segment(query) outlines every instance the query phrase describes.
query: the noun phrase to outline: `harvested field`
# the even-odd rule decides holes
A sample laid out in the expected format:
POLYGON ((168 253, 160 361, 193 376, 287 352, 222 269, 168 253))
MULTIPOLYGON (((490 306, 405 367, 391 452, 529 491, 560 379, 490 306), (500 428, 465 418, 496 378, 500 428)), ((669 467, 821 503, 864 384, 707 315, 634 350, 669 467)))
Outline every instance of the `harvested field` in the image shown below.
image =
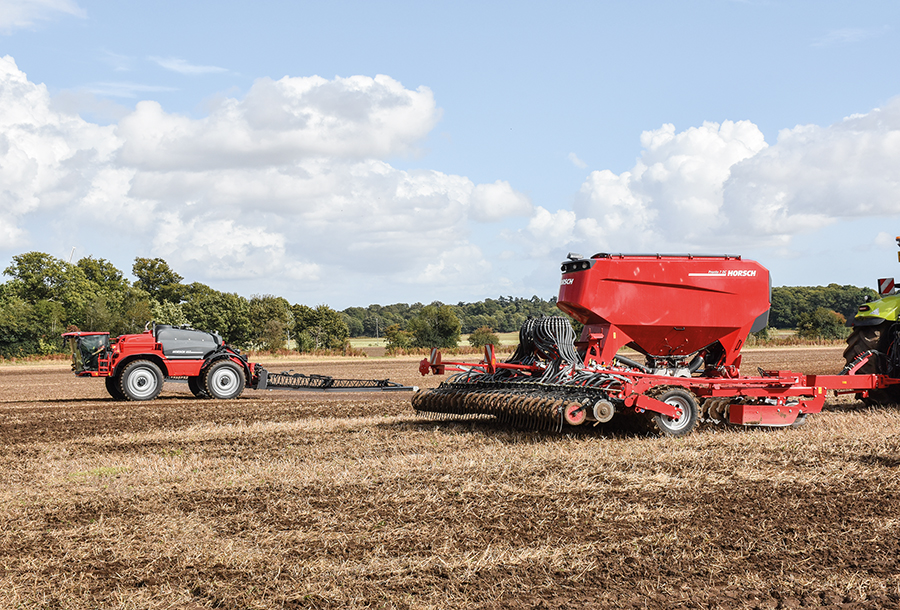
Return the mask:
MULTIPOLYGON (((102 380, 75 379, 64 364, 0 366, 0 608, 579 608, 898 608, 900 600, 900 410, 864 408, 850 398, 832 401, 799 430, 703 429, 681 440, 595 433, 564 434, 515 431, 485 422, 444 422, 418 418, 409 407, 409 394, 328 394, 247 391, 241 399, 227 402, 194 399, 184 384, 167 384, 161 399, 145 403, 115 403, 107 397, 102 380)), ((372 378, 433 386, 441 379, 418 377, 415 360, 320 360, 266 363, 268 369, 372 378)), ((743 366, 832 374, 841 368, 840 348, 748 350, 743 366)))

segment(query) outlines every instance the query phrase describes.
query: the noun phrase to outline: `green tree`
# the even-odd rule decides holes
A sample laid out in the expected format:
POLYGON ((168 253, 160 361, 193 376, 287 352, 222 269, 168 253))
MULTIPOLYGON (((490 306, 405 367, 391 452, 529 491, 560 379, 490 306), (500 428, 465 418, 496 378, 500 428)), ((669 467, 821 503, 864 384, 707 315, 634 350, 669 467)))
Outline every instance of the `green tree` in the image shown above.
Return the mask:
POLYGON ((282 349, 284 348, 289 331, 288 327, 281 319, 268 319, 260 332, 256 335, 256 342, 261 349, 271 351, 282 349))
POLYGON ((342 312, 342 318, 347 326, 350 337, 356 337, 364 335, 364 325, 361 319, 348 315, 344 312, 342 312))
POLYGON ((803 316, 812 316, 817 308, 823 307, 849 318, 854 316, 858 308, 867 299, 877 299, 877 294, 874 290, 847 285, 831 284, 827 286, 774 287, 772 291, 770 317, 770 325, 774 328, 797 328, 803 316))
POLYGON ((386 346, 389 351, 397 349, 406 349, 412 346, 414 339, 412 333, 403 330, 399 324, 393 324, 383 331, 386 339, 386 346))
POLYGON ((478 328, 469 335, 468 342, 474 347, 482 347, 489 344, 496 346, 500 344, 498 336, 494 333, 490 327, 483 326, 478 328))
POLYGON ((368 311, 366 309, 359 307, 350 307, 341 312, 344 316, 344 320, 347 325, 351 337, 361 336, 365 334, 365 329, 364 322, 368 315, 368 311))
POLYGON ((85 304, 82 315, 80 329, 86 331, 91 331, 110 332, 117 320, 117 316, 112 310, 108 297, 103 293, 98 292, 89 299, 85 304))
POLYGON ((35 327, 32 323, 34 318, 34 307, 23 299, 14 295, 5 295, 0 300, 0 357, 9 358, 39 353, 39 344, 40 334, 35 332, 35 327))
MULTIPOLYGON (((379 337, 384 336, 385 330, 390 325, 380 314, 372 313, 363 320, 363 331, 366 336, 375 337, 379 337)), ((400 322, 394 322, 394 324, 400 324, 400 322)))
POLYGON ((249 300, 250 312, 250 324, 252 341, 263 349, 271 350, 283 348, 288 338, 288 333, 293 325, 293 315, 290 304, 283 298, 270 295, 255 295, 249 300))
POLYGON ((14 256, 12 264, 4 270, 4 274, 11 277, 10 288, 22 299, 32 303, 42 300, 49 300, 59 297, 60 290, 67 283, 67 263, 50 255, 39 252, 30 252, 25 254, 14 256))
POLYGON ((117 334, 132 334, 142 332, 147 323, 154 320, 151 301, 148 294, 141 289, 130 286, 115 293, 112 298, 114 311, 116 315, 116 319, 110 331, 117 334))
POLYGON ((120 292, 129 286, 128 280, 124 277, 122 272, 111 263, 102 258, 96 259, 90 256, 78 260, 76 264, 82 271, 87 279, 92 282, 100 289, 109 293, 120 292))
POLYGON ((438 303, 434 303, 422 308, 416 316, 409 323, 407 329, 414 337, 414 345, 418 347, 456 347, 460 338, 461 326, 458 318, 450 306, 438 303))
POLYGON ((153 320, 160 324, 165 324, 174 326, 189 325, 188 319, 184 312, 183 307, 181 303, 174 303, 167 301, 151 301, 151 311, 153 320))
POLYGON ((298 350, 303 351, 310 351, 318 349, 342 349, 345 345, 349 334, 349 330, 340 313, 323 304, 318 306, 314 309, 304 305, 295 305, 291 308, 294 319, 294 330, 298 340, 298 350))
POLYGON ((134 285, 148 293, 152 299, 167 301, 178 302, 184 298, 183 287, 179 284, 184 278, 173 270, 163 258, 146 258, 136 257, 132 270, 133 275, 138 279, 134 285))
POLYGON ((182 309, 191 326, 200 330, 219 333, 228 344, 243 348, 248 347, 251 341, 251 333, 249 313, 249 301, 243 297, 233 293, 221 293, 201 284, 193 284, 188 295, 188 300, 182 304, 182 309))
POLYGON ((25 254, 14 256, 12 264, 4 270, 4 274, 11 277, 9 291, 32 304, 42 301, 51 301, 61 304, 65 310, 67 323, 81 324, 82 311, 86 303, 98 290, 97 286, 89 280, 81 268, 41 252, 30 252, 25 254))
POLYGON ((800 337, 809 338, 834 339, 845 339, 849 332, 845 325, 846 320, 843 315, 823 307, 820 307, 811 312, 801 314, 798 327, 800 337))

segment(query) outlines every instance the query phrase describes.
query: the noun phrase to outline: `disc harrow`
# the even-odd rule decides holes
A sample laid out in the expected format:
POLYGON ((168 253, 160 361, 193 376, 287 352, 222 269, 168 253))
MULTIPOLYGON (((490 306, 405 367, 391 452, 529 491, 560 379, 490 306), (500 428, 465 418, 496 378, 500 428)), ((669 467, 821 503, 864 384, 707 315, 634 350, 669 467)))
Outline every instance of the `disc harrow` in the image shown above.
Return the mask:
POLYGON ((412 400, 413 407, 419 414, 450 416, 467 419, 473 416, 489 416, 517 427, 542 430, 559 428, 568 422, 566 418, 578 418, 578 413, 584 412, 586 400, 578 398, 559 388, 540 383, 503 384, 489 383, 463 383, 445 382, 435 389, 415 394, 412 400))

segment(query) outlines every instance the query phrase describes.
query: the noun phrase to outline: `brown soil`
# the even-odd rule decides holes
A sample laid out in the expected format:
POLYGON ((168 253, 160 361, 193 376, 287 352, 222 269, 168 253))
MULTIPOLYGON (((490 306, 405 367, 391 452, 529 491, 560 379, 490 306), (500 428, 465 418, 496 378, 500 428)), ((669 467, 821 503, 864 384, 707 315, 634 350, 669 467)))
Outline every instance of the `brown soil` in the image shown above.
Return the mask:
MULTIPOLYGON (((900 608, 900 411, 866 408, 848 397, 833 400, 801 429, 702 429, 683 439, 613 435, 590 428, 579 434, 523 432, 485 422, 449 422, 419 418, 409 408, 409 394, 321 394, 280 391, 248 392, 235 401, 194 400, 185 384, 167 383, 161 399, 144 403, 112 402, 101 380, 74 378, 63 364, 0 366, 0 608, 683 608, 900 608)), ((361 378, 382 378, 431 388, 442 379, 418 377, 415 359, 320 359, 266 363, 267 368, 361 378)), ((742 367, 834 374, 842 367, 839 348, 747 350, 742 367)))

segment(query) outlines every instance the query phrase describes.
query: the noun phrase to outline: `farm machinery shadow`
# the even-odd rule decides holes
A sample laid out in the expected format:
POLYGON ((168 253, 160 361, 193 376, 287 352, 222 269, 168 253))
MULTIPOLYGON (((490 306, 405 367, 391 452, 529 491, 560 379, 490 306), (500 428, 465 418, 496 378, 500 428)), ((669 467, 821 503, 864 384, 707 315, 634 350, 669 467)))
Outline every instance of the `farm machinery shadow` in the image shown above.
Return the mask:
POLYGON ((572 426, 567 424, 536 428, 526 423, 518 423, 490 416, 462 418, 430 417, 418 413, 407 419, 400 421, 377 423, 376 428, 395 431, 435 431, 441 429, 460 434, 482 435, 494 439, 511 443, 532 442, 537 443, 565 437, 619 439, 642 438, 657 436, 639 422, 633 421, 610 422, 601 426, 572 426))

